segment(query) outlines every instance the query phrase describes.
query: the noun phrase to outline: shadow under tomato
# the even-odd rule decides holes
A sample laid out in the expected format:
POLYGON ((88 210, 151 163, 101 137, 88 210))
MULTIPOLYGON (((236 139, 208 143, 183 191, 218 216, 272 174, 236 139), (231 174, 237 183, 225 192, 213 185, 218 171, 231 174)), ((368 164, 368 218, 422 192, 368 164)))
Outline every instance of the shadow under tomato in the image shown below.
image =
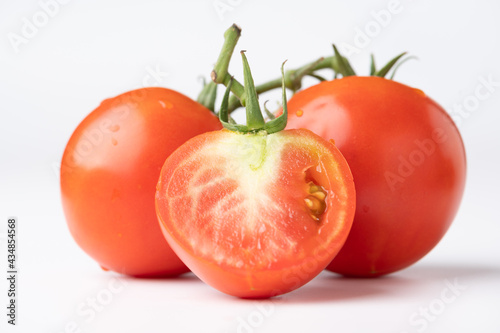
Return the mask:
POLYGON ((201 283, 200 279, 192 272, 187 272, 179 275, 169 276, 164 276, 142 277, 137 277, 121 275, 116 275, 116 276, 129 282, 142 282, 167 284, 170 283, 190 283, 194 282, 197 283, 201 283))
POLYGON ((491 275, 500 275, 500 266, 498 262, 497 264, 488 266, 483 264, 469 265, 444 264, 440 265, 436 264, 416 265, 406 269, 397 274, 412 276, 413 278, 428 279, 440 279, 438 280, 449 278, 472 278, 485 277, 491 275))
POLYGON ((396 273, 384 276, 372 278, 364 278, 346 277, 326 271, 304 286, 288 294, 272 299, 278 303, 288 304, 293 303, 348 301, 354 299, 370 299, 382 296, 386 297, 405 298, 413 294, 417 294, 437 284, 441 286, 446 280, 453 281, 457 280, 465 283, 472 278, 476 279, 493 275, 500 277, 500 267, 487 266, 431 265, 417 265, 396 273))
POLYGON ((324 272, 306 285, 288 294, 276 299, 278 302, 289 303, 300 303, 311 302, 315 303, 319 302, 344 301, 352 299, 358 299, 362 298, 367 299, 385 294, 396 285, 406 284, 406 279, 393 276, 382 277, 375 279, 354 278, 337 275, 328 272, 324 272))

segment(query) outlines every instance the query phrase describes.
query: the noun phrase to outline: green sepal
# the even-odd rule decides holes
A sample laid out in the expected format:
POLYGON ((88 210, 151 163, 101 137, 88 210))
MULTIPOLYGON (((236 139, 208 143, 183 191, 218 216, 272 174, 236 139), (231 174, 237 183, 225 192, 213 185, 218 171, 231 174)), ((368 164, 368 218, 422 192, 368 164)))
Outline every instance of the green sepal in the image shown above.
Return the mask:
POLYGON ((253 85, 253 81, 246 57, 242 51, 245 80, 245 91, 248 97, 246 106, 247 116, 247 125, 236 124, 230 121, 228 113, 229 99, 233 80, 232 77, 228 84, 223 97, 219 114, 219 118, 224 128, 233 131, 244 133, 255 133, 264 131, 268 134, 276 133, 282 130, 286 127, 288 114, 287 109, 287 101, 285 85, 284 66, 285 61, 281 66, 282 83, 283 113, 278 117, 271 120, 266 123, 263 118, 257 99, 257 94, 253 85), (262 119, 262 123, 261 126, 256 126, 256 119, 262 119), (249 121, 254 125, 248 126, 249 121), (258 111, 259 116, 255 115, 258 111))
POLYGON ((270 120, 274 120, 276 118, 274 114, 270 111, 269 110, 266 105, 269 101, 267 99, 264 103, 264 110, 267 116, 270 120))
POLYGON ((340 74, 344 77, 351 76, 355 76, 356 74, 347 59, 341 55, 337 48, 334 44, 332 44, 334 51, 336 62, 336 64, 334 64, 334 70, 335 72, 340 74))
POLYGON ((245 51, 241 51, 242 59, 243 63, 244 83, 244 90, 246 97, 246 120, 248 129, 253 130, 259 130, 263 128, 265 123, 259 104, 257 92, 256 92, 253 79, 247 59, 245 55, 245 51))
POLYGON ((232 77, 228 84, 224 94, 219 113, 219 119, 224 128, 232 131, 243 132, 247 132, 249 131, 247 126, 237 124, 229 120, 228 109, 228 101, 233 81, 232 77))
POLYGON ((373 73, 374 76, 385 77, 387 74, 391 69, 400 59, 402 57, 407 53, 405 52, 403 52, 391 60, 382 68, 374 74, 373 73))
POLYGON ((409 56, 404 59, 398 62, 394 67, 391 74, 390 78, 392 81, 394 77, 396 73, 396 72, 402 64, 409 60, 414 59, 419 59, 415 56, 409 56))
POLYGON ((376 71, 375 59, 373 54, 371 54, 370 72, 370 76, 371 76, 375 75, 376 71))
POLYGON ((275 133, 285 129, 287 122, 288 113, 287 108, 287 101, 285 81, 284 66, 285 62, 284 61, 281 67, 282 83, 282 103, 283 113, 278 117, 270 121, 265 124, 264 129, 268 134, 275 133))

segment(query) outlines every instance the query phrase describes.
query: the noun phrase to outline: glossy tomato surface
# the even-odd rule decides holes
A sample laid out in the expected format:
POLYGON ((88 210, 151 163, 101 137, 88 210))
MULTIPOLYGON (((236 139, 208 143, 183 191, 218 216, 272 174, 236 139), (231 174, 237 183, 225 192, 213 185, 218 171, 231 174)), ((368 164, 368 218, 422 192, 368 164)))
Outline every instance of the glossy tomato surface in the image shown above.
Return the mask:
POLYGON ((355 208, 355 192, 349 167, 335 146, 307 130, 284 131, 272 134, 240 134, 225 130, 196 136, 181 147, 166 160, 157 186, 156 203, 160 224, 169 243, 177 254, 196 275, 208 284, 225 293, 243 298, 262 298, 282 294, 300 287, 322 271, 344 244, 351 226, 355 208))
POLYGON ((345 245, 328 268, 341 274, 359 276, 377 276, 393 272, 409 266, 427 254, 441 239, 451 224, 459 207, 465 185, 466 160, 463 142, 457 128, 444 110, 420 90, 389 80, 377 77, 348 77, 316 85, 295 94, 288 103, 289 115, 288 128, 307 128, 327 139, 333 140, 348 162, 353 174, 357 196, 357 205, 353 227, 345 245))
POLYGON ((61 189, 63 206, 69 230, 80 247, 104 268, 132 276, 159 276, 180 274, 188 270, 167 244, 158 225, 154 204, 155 187, 164 161, 176 148, 195 135, 221 128, 220 122, 209 110, 180 93, 164 88, 143 88, 106 100, 80 123, 72 135, 65 149, 61 165, 61 189))

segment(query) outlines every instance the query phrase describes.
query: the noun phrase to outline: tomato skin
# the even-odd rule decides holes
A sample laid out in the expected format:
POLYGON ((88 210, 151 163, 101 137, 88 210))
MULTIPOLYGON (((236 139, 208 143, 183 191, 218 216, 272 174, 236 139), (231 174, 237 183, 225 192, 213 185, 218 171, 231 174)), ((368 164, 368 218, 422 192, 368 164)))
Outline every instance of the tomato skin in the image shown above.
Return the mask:
POLYGON ((466 170, 466 160, 464 146, 459 132, 446 111, 421 91, 393 81, 376 77, 347 77, 316 85, 295 94, 288 103, 289 119, 287 128, 307 128, 327 139, 333 139, 351 167, 356 186, 357 206, 352 230, 343 248, 327 268, 332 271, 346 275, 367 277, 388 274, 409 266, 427 254, 442 238, 455 217, 464 191, 466 170))
POLYGON ((159 228, 154 206, 155 186, 164 161, 176 148, 195 135, 221 128, 220 122, 209 110, 180 93, 164 88, 141 88, 104 101, 79 124, 69 140, 62 158, 60 179, 62 202, 69 230, 79 246, 105 269, 132 276, 147 277, 177 275, 188 271, 187 267, 181 262, 165 241, 159 228))
POLYGON ((165 161, 157 187, 156 207, 161 227, 168 242, 183 261, 198 277, 213 287, 227 294, 244 298, 266 298, 282 294, 298 288, 309 281, 326 267, 343 245, 350 229, 355 208, 355 195, 351 172, 340 152, 333 145, 307 130, 286 131, 263 136, 239 134, 224 130, 200 135, 186 142, 165 161), (317 221, 311 217, 304 202, 310 182, 321 185, 327 195, 326 200, 328 207, 317 221))

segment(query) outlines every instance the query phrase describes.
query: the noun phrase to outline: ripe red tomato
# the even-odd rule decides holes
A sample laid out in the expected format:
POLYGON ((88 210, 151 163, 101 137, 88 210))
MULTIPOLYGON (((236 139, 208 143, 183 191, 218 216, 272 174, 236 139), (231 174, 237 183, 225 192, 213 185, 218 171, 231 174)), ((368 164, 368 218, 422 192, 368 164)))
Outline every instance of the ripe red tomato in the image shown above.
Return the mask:
POLYGON ((63 206, 70 232, 80 247, 104 268, 132 276, 163 276, 180 274, 188 270, 169 247, 159 228, 154 206, 155 187, 164 161, 176 148, 195 135, 221 128, 220 122, 209 110, 180 93, 165 88, 143 88, 106 100, 80 123, 67 144, 61 163, 61 189, 63 206))
POLYGON ((300 287, 322 271, 343 245, 350 229, 355 208, 355 192, 349 167, 335 146, 307 130, 284 131, 271 134, 244 134, 224 130, 203 134, 190 140, 173 153, 166 161, 162 169, 156 192, 156 210, 165 236, 171 246, 183 261, 197 276, 208 284, 225 293, 243 298, 262 298, 282 294, 300 287))
POLYGON ((318 84, 295 94, 288 103, 289 116, 287 128, 307 128, 327 139, 333 139, 350 165, 356 186, 357 202, 354 223, 346 244, 328 267, 332 271, 347 275, 362 276, 377 276, 393 272, 409 266, 427 254, 441 239, 452 222, 460 204, 465 184, 466 162, 464 147, 460 134, 451 119, 441 107, 421 91, 384 78, 348 76, 344 78, 318 84))

